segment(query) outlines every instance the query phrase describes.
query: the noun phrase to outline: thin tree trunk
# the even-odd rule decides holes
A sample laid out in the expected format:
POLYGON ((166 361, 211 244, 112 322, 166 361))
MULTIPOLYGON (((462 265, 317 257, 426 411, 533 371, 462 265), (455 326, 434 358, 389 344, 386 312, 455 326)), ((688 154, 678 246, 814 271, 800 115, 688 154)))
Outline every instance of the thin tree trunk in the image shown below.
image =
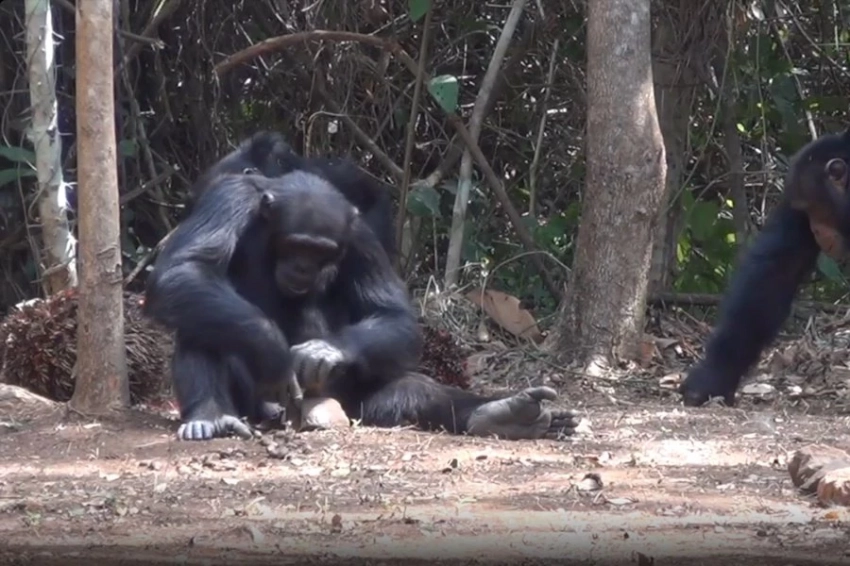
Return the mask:
MULTIPOLYGON (((506 52, 518 23, 522 16, 526 0, 514 0, 480 87, 469 123, 469 133, 477 143, 487 107, 506 52)), ((465 223, 465 217, 471 186, 473 159, 470 152, 467 148, 462 156, 458 184, 458 188, 453 209, 452 221, 446 259, 445 282, 447 288, 457 284, 459 275, 465 223)))
POLYGON ((680 202, 685 177, 688 154, 688 132, 694 96, 695 77, 682 45, 685 41, 677 26, 683 22, 671 20, 671 14, 659 17, 653 33, 653 70, 658 118, 664 142, 667 168, 665 192, 657 220, 649 278, 650 293, 661 293, 669 288, 676 274, 677 262, 677 244, 685 223, 680 202))
POLYGON ((588 23, 588 88, 587 151, 588 173, 575 259, 560 324, 554 342, 560 353, 578 360, 589 370, 618 361, 636 358, 642 334, 654 228, 665 187, 666 168, 664 147, 656 112, 650 51, 650 0, 590 0, 588 23))
POLYGON ((67 199, 61 164, 61 142, 57 122, 58 113, 55 89, 55 51, 51 10, 49 0, 25 0, 29 85, 32 113, 32 122, 29 136, 35 150, 38 185, 38 207, 42 230, 42 284, 45 294, 49 295, 77 285, 75 238, 70 228, 67 213, 67 199))
POLYGON ((70 405, 81 413, 102 414, 130 404, 124 339, 124 320, 122 294, 122 263, 120 245, 119 199, 117 180, 113 69, 113 0, 77 0, 76 9, 77 119, 78 141, 79 222, 81 266, 81 279, 78 315, 76 386, 70 405))

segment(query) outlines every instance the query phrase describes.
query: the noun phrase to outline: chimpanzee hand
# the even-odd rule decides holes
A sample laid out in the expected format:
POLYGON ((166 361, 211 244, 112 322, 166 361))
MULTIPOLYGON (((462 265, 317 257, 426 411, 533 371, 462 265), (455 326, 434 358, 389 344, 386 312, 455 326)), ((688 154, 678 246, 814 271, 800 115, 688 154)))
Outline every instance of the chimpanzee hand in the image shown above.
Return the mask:
POLYGON ((225 437, 234 434, 245 439, 249 439, 253 437, 253 432, 247 424, 235 416, 229 415, 222 415, 212 419, 202 419, 190 420, 180 425, 177 434, 180 439, 189 441, 194 440, 209 440, 213 438, 225 437))
POLYGON ((574 412, 569 410, 553 410, 542 406, 542 401, 557 399, 557 391, 548 387, 530 387, 510 397, 489 402, 477 408, 468 419, 467 426, 468 434, 479 436, 495 436, 510 440, 546 438, 551 439, 559 439, 573 434, 579 422, 574 412))
POLYGON ((686 378, 679 386, 679 392, 683 395, 684 406, 701 406, 708 402, 711 398, 720 397, 726 405, 733 406, 735 401, 735 394, 740 381, 741 374, 727 371, 716 367, 707 360, 703 360, 693 367, 689 372, 686 378))
POLYGON ((342 350, 323 340, 315 339, 294 346, 290 349, 293 359, 293 370, 305 392, 312 396, 322 396, 326 382, 329 378, 348 364, 346 356, 342 350))

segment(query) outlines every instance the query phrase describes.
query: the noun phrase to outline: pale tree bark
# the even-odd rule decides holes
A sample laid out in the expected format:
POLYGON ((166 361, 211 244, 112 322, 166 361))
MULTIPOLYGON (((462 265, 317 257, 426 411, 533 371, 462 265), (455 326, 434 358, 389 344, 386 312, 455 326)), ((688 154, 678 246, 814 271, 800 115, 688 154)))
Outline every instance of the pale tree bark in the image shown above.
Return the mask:
POLYGON ((667 169, 666 176, 666 186, 656 225, 649 279, 649 294, 662 293, 670 287, 676 274, 677 260, 677 246, 685 221, 680 203, 686 171, 686 160, 688 156, 688 130, 694 98, 696 77, 684 48, 685 39, 682 35, 682 29, 690 29, 685 22, 675 21, 667 17, 660 17, 653 31, 653 71, 657 112, 665 148, 667 169))
POLYGON ((650 0, 590 0, 588 16, 588 59, 587 178, 575 257, 559 326, 553 339, 559 354, 581 362, 588 372, 607 367, 611 363, 636 358, 642 334, 654 227, 664 191, 666 170, 665 151, 656 113, 650 52, 650 0))
POLYGON ((76 242, 70 227, 67 214, 67 198, 61 165, 61 142, 57 122, 57 105, 55 89, 55 69, 54 60, 55 50, 52 17, 49 0, 25 0, 29 87, 32 113, 32 120, 29 136, 35 150, 38 185, 38 207, 42 231, 42 249, 41 274, 43 291, 48 295, 77 285, 76 261, 76 242))
POLYGON ((74 409, 86 414, 102 414, 130 404, 124 336, 124 320, 122 296, 122 262, 120 248, 119 196, 118 192, 113 87, 113 0, 76 0, 76 56, 79 222, 81 274, 78 314, 76 385, 70 404, 74 409))
MULTIPOLYGON (((469 132, 473 139, 477 142, 490 98, 513 34, 523 13, 526 0, 514 0, 510 11, 489 63, 475 102, 469 124, 469 132)), ((473 157, 467 148, 461 159, 458 187, 454 204, 447 254, 444 280, 447 288, 457 284, 459 275, 465 223, 465 216, 472 184, 473 157)))

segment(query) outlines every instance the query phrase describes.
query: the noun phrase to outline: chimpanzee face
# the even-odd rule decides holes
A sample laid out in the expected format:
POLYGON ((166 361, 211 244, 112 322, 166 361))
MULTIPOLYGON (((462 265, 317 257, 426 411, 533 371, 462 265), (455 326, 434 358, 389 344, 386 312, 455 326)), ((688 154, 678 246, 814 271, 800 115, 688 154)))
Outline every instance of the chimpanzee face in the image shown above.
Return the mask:
POLYGON ((279 290, 286 296, 291 297, 305 296, 313 292, 322 292, 335 277, 338 265, 344 254, 343 245, 330 240, 305 234, 292 234, 279 236, 272 243, 275 260, 274 277, 279 290))
POLYGON ((343 195, 321 178, 298 170, 274 180, 276 184, 274 189, 263 193, 260 200, 260 213, 269 226, 270 249, 276 286, 285 297, 299 297, 321 292, 333 281, 337 274, 339 264, 344 257, 352 231, 352 226, 358 215, 357 209, 347 201, 343 195))

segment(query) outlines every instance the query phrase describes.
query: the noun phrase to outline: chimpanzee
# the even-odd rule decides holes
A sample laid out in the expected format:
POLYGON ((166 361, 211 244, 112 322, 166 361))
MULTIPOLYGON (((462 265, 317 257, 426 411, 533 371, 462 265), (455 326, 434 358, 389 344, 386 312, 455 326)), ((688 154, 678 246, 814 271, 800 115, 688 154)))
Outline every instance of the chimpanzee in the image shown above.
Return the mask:
POLYGON ((350 160, 338 157, 319 157, 305 158, 297 154, 287 142, 284 136, 276 132, 261 131, 241 142, 238 147, 214 164, 195 182, 190 191, 194 200, 211 185, 211 180, 224 173, 256 173, 269 177, 277 177, 293 171, 306 171, 321 176, 344 194, 349 201, 359 208, 367 224, 374 230, 391 259, 395 252, 392 203, 389 187, 375 179, 350 160))
POLYGON ((686 406, 700 406, 713 397, 721 397, 726 404, 732 404, 743 375, 756 363, 762 350, 774 339, 788 315, 798 288, 815 268, 820 250, 834 257, 843 254, 850 239, 850 170, 850 129, 840 134, 825 135, 802 148, 793 158, 786 178, 783 200, 769 216, 762 231, 752 244, 734 275, 722 305, 718 326, 707 342, 704 359, 692 368, 680 388, 686 406))
POLYGON ((578 421, 571 411, 545 408, 541 401, 554 399, 557 393, 549 387, 530 387, 510 396, 484 397, 447 386, 412 371, 417 367, 422 338, 409 297, 377 237, 351 202, 323 177, 303 171, 296 171, 276 177, 243 174, 216 176, 201 191, 192 213, 180 224, 160 254, 148 282, 145 305, 149 315, 176 331, 173 377, 183 422, 177 435, 186 440, 202 440, 234 433, 247 437, 252 431, 239 417, 255 421, 266 418, 264 391, 273 390, 294 372, 303 388, 338 400, 347 414, 374 426, 418 425, 422 429, 497 436, 511 439, 552 438, 573 433, 578 421))

